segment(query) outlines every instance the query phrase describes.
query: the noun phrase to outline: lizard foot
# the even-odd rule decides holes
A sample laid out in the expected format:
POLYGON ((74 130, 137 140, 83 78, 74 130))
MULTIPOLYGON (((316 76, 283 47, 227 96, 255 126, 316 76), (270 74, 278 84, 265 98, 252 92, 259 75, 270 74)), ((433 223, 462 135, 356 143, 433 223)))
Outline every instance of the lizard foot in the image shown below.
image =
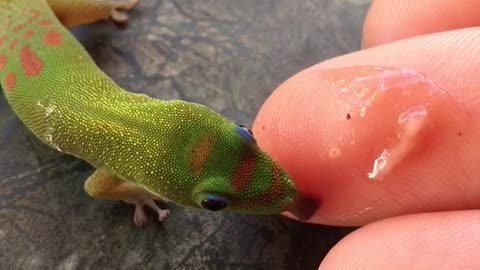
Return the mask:
POLYGON ((160 209, 155 202, 151 199, 146 199, 144 200, 139 200, 135 202, 135 208, 134 221, 135 225, 139 227, 143 227, 146 223, 147 221, 147 217, 144 210, 144 206, 147 206, 157 212, 159 221, 163 221, 167 219, 171 212, 167 209, 160 209))
POLYGON ((112 4, 113 6, 110 16, 114 22, 120 23, 124 23, 128 20, 128 16, 126 12, 132 9, 138 4, 140 0, 128 0, 125 2, 112 4))

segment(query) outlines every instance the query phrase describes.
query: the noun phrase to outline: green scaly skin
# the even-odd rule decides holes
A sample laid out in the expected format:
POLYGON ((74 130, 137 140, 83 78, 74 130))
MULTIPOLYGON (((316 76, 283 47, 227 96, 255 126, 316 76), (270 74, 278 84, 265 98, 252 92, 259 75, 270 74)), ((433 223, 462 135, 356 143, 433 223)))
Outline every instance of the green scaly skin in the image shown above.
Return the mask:
MULTIPOLYGON (((21 120, 40 140, 57 150, 78 157, 126 182, 135 184, 149 191, 152 195, 164 198, 189 207, 202 208, 202 202, 219 199, 229 204, 221 210, 233 212, 255 214, 275 214, 286 210, 295 201, 297 194, 295 186, 286 172, 282 169, 240 130, 238 126, 212 110, 199 104, 180 101, 165 101, 127 92, 121 88, 100 70, 78 41, 68 31, 55 15, 53 10, 61 10, 63 5, 72 1, 46 0, 0 0, 0 82, 9 104, 21 120)), ((93 0, 76 0, 77 4, 83 2, 87 5, 93 0)), ((62 15, 64 21, 68 21, 68 12, 62 15)), ((95 2, 111 2, 105 0, 95 2)))

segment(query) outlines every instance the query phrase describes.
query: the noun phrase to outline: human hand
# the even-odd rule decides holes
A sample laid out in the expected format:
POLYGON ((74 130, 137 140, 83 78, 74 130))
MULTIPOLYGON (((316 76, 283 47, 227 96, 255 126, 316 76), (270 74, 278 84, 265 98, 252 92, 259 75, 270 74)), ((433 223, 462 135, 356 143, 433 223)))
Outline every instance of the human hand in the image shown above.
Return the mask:
POLYGON ((470 210, 480 208, 480 26, 480 2, 476 0, 453 1, 445 0, 378 0, 373 2, 364 25, 364 50, 326 61, 299 73, 280 86, 265 103, 258 115, 253 127, 253 131, 259 144, 289 172, 301 190, 320 200, 322 206, 308 222, 344 226, 357 226, 369 224, 348 236, 337 244, 322 262, 321 269, 480 269, 480 210, 470 210), (374 162, 385 149, 390 155, 383 155, 387 165, 374 167, 374 162))

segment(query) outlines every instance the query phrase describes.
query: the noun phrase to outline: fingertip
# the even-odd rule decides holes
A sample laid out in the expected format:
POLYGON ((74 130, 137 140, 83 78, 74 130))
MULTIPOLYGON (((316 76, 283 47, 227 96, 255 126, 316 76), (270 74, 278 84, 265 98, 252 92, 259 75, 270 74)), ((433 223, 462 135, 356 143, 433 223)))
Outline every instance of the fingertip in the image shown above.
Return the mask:
MULTIPOLYGON (((478 150, 478 137, 480 126, 476 120, 480 114, 478 107, 478 70, 479 28, 469 28, 410 39, 354 53, 326 61, 297 74, 281 85, 264 104, 255 121, 253 129, 259 145, 285 168, 293 178, 299 189, 322 202, 320 208, 308 222, 336 225, 352 226, 361 225, 386 217, 417 212, 474 208, 480 205, 479 181, 475 181, 480 172, 478 150), (419 92, 416 86, 405 92, 428 93, 428 83, 436 84, 439 95, 432 100, 442 100, 439 96, 449 97, 450 102, 439 101, 432 115, 434 129, 424 129, 427 135, 416 136, 418 144, 409 144, 413 150, 384 181, 372 181, 367 178, 375 160, 382 152, 386 140, 396 134, 400 112, 405 112, 419 102, 429 100, 428 95, 417 96, 410 99, 393 95, 380 108, 370 120, 363 122, 359 109, 353 115, 350 106, 365 104, 356 98, 375 88, 382 89, 385 85, 382 80, 370 81, 369 87, 358 87, 369 69, 385 66, 398 67, 414 77, 397 81, 400 87, 415 84, 423 90, 419 92)), ((424 126, 413 124, 411 130, 424 126)))
POLYGON ((451 269, 480 269, 480 260, 476 254, 480 254, 480 210, 432 213, 413 215, 391 218, 373 223, 357 230, 340 241, 327 255, 318 269, 325 270, 334 269, 338 270, 347 269, 353 269, 360 270, 365 269, 372 270, 389 269, 394 270, 399 269, 433 269, 444 270, 451 269))
POLYGON ((367 48, 411 37, 450 30, 471 27, 480 25, 480 2, 476 0, 454 1, 420 0, 374 0, 367 14, 363 29, 363 48, 367 48))

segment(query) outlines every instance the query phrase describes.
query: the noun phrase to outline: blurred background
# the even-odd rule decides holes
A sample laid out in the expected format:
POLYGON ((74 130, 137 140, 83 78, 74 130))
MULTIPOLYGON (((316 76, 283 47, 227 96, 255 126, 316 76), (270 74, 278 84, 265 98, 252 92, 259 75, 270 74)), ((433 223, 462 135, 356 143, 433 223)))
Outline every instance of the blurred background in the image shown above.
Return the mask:
MULTIPOLYGON (((0 269, 316 269, 330 248, 353 229, 303 224, 277 216, 260 217, 213 213, 170 205, 172 215, 165 223, 157 223, 153 214, 145 229, 137 229, 133 222, 134 207, 123 203, 92 200, 83 190, 83 181, 93 172, 93 168, 78 159, 61 154, 43 145, 24 128, 1 96, 0 101, 0 213, 0 269)), ((128 25, 120 27, 108 21, 73 29, 75 35, 87 49, 100 67, 122 86, 133 92, 144 93, 163 99, 183 99, 208 105, 240 124, 250 125, 263 102, 278 85, 301 70, 326 59, 360 49, 362 23, 369 5, 370 0, 202 0, 141 0, 139 6, 131 13, 128 25)))

